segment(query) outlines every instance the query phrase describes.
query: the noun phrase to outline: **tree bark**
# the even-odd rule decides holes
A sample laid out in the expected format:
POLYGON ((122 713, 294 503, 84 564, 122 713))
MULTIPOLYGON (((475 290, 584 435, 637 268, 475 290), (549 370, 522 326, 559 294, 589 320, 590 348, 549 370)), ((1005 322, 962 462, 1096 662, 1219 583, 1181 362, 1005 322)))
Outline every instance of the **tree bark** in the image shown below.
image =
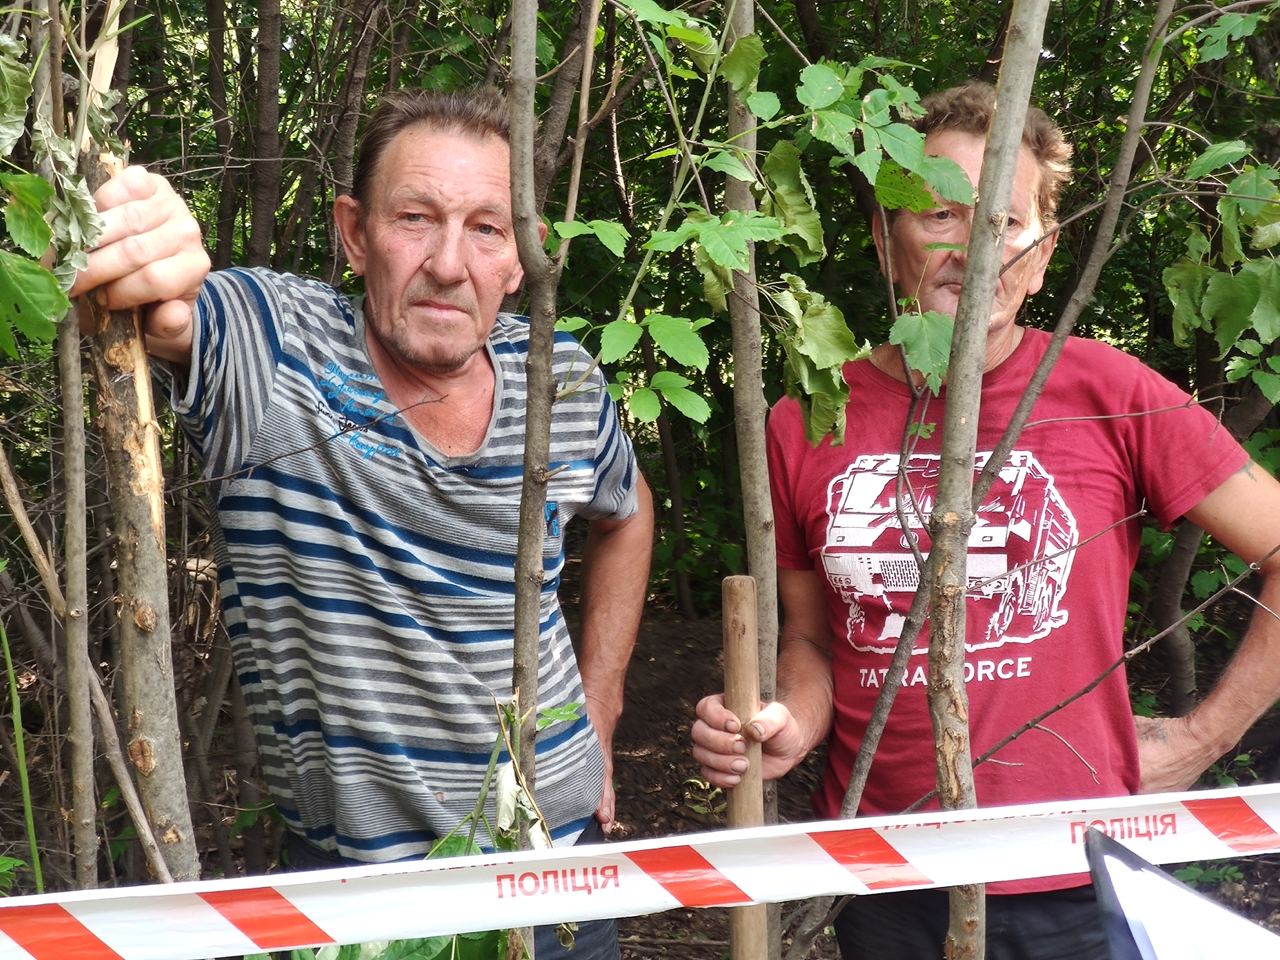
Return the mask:
MULTIPOLYGON (((1048 8, 1048 0, 1014 0, 997 88, 997 109, 988 135, 949 364, 937 499, 930 523, 932 590, 928 680, 928 700, 936 747, 938 793, 943 809, 976 807, 967 697, 964 681, 968 534, 975 520, 972 489, 983 372, 987 358, 987 330, 1003 255, 1009 201, 1048 8)), ((951 919, 945 946, 947 958, 977 960, 985 955, 985 895, 980 884, 951 888, 951 919)))
MULTIPOLYGON (((382 0, 368 0, 359 4, 351 21, 350 63, 338 103, 333 159, 333 191, 335 195, 348 193, 352 186, 357 125, 362 115, 362 107, 367 86, 369 62, 373 43, 377 36, 377 25, 382 9, 382 0)), ((330 253, 327 281, 334 285, 340 277, 345 258, 340 244, 335 243, 330 253)))
MULTIPOLYGON (((198 879, 199 869, 185 783, 171 657, 162 485, 163 477, 147 361, 136 313, 102 311, 91 298, 98 331, 91 341, 116 541, 122 671, 129 758, 138 776, 139 789, 149 822, 158 837, 170 874, 178 880, 198 879)), ((95 162, 87 172, 94 190, 106 176, 95 162)))
MULTIPOLYGON (((748 571, 757 581, 757 618, 760 696, 766 703, 775 697, 778 632, 777 568, 774 526, 765 441, 766 404, 763 386, 760 308, 755 269, 755 250, 750 245, 746 273, 735 272, 728 302, 731 326, 734 377, 733 400, 741 482, 748 571)), ((728 141, 752 158, 755 154, 757 121, 745 103, 750 90, 740 93, 730 87, 728 97, 728 141)), ((732 4, 724 41, 727 50, 737 41, 754 33, 754 5, 747 1, 732 4)), ((725 185, 725 208, 750 213, 757 209, 749 184, 729 176, 725 185)), ((769 911, 768 955, 777 959, 781 954, 780 911, 776 908, 769 911)), ((777 785, 770 783, 764 792, 764 822, 777 822, 777 785)))
POLYGON ((282 19, 280 0, 258 0, 257 70, 257 109, 254 127, 253 158, 251 164, 251 225, 246 259, 249 266, 266 266, 269 262, 275 230, 275 215, 279 205, 282 167, 279 105, 282 19))
POLYGON ((227 52, 226 40, 227 26, 225 0, 206 0, 206 14, 208 22, 208 67, 209 99, 215 139, 221 164, 219 179, 219 199, 214 230, 215 244, 213 263, 215 269, 225 269, 231 265, 240 176, 233 164, 235 133, 229 109, 225 67, 227 52))

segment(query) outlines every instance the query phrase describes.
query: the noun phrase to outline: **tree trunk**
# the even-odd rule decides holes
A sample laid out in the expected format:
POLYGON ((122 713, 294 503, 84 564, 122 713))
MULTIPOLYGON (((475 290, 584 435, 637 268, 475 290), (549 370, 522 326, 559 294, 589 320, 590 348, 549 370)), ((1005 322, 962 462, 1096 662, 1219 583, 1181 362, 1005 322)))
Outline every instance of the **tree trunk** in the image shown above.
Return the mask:
MULTIPOLYGON (((136 314, 100 311, 93 299, 97 330, 91 344, 97 383, 104 452, 108 470, 116 546, 121 663, 129 757, 138 776, 139 790, 148 819, 160 843, 166 865, 175 880, 198 879, 199 870, 185 783, 170 648, 169 612, 162 491, 163 478, 148 368, 136 314)), ((89 174, 92 189, 104 178, 96 162, 89 174)))
MULTIPOLYGON (((997 108, 987 140, 948 370, 947 398, 942 437, 940 478, 930 526, 932 594, 928 681, 929 708, 935 737, 938 793, 943 809, 976 807, 967 699, 964 682, 968 535, 975 519, 972 488, 983 371, 987 357, 987 329, 1002 261, 1010 195, 1049 4, 1047 0, 1016 0, 1011 13, 997 90, 997 108)), ((977 960, 985 955, 985 895, 981 885, 966 885, 950 890, 951 919, 946 941, 947 958, 977 960)))
MULTIPOLYGON (((748 251, 748 271, 733 275, 733 288, 728 299, 731 326, 734 377, 733 400, 741 482, 748 570, 757 581, 757 618, 760 695, 765 702, 775 697, 778 627, 776 546, 765 442, 766 403, 763 389, 760 309, 755 271, 754 245, 748 251)), ((758 122, 745 103, 751 89, 739 93, 730 87, 728 97, 728 140, 750 157, 755 154, 758 122)), ((754 6, 749 3, 732 4, 726 35, 726 49, 754 32, 754 6)), ((725 208, 750 213, 757 209, 750 185, 730 176, 725 185, 725 208)), ((777 958, 781 953, 780 912, 776 908, 769 911, 768 955, 777 958)), ((768 784, 764 800, 765 823, 777 822, 776 785, 768 784)))
MULTIPOLYGON (((352 42, 350 64, 339 100, 333 158, 333 195, 349 193, 352 185, 357 124, 361 116, 368 77, 368 69, 371 49, 377 34, 377 25, 382 8, 382 0, 371 0, 360 5, 351 19, 352 42)), ((345 257, 340 244, 335 243, 330 253, 328 281, 334 285, 341 275, 345 257)))
POLYGON ((269 263, 275 228, 275 215, 279 205, 282 167, 279 102, 282 18, 280 0, 259 0, 258 9, 257 66, 257 109, 254 127, 254 154, 251 164, 251 227, 246 259, 249 266, 264 266, 269 263))
POLYGON ((209 99, 215 137, 221 168, 219 176, 219 199, 214 230, 215 242, 213 265, 215 269, 225 269, 231 265, 240 176, 232 164, 235 139, 234 127, 229 110, 225 66, 227 51, 226 41, 227 27, 225 0, 206 0, 206 12, 208 23, 208 71, 209 99))

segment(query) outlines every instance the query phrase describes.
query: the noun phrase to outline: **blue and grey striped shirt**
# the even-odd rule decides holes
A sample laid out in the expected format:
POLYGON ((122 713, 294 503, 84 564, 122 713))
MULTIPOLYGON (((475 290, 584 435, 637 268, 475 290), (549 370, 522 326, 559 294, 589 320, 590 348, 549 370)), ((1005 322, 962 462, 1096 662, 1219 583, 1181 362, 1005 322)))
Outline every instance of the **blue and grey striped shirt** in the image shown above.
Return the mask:
MULTIPOLYGON (((510 697, 517 527, 525 424, 527 320, 500 314, 487 343, 496 376, 493 419, 481 450, 465 457, 445 457, 418 435, 389 403, 367 356, 360 307, 325 284, 257 269, 214 273, 200 292, 190 373, 161 372, 174 409, 197 448, 218 518, 215 546, 225 623, 233 640, 236 667, 256 733, 263 776, 286 823, 316 846, 349 859, 380 862, 421 854, 472 810, 498 729, 494 700, 510 697)), ((599 372, 591 372, 581 387, 554 404, 541 615, 540 707, 584 702, 581 679, 557 598, 566 522, 572 517, 625 518, 635 510, 636 462, 599 372)), ((578 717, 543 729, 538 740, 537 799, 556 840, 570 843, 593 813, 602 788, 603 758, 583 705, 578 717)), ((558 382, 573 382, 590 369, 590 359, 571 337, 557 334, 553 364, 558 382)))

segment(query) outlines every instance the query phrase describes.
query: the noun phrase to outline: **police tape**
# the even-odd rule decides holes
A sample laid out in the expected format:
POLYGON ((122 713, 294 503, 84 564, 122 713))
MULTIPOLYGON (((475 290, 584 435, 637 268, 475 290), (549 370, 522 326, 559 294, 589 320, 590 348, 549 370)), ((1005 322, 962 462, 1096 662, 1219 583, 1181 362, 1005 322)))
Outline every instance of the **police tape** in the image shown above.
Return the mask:
POLYGON ((11 960, 185 960, 376 940, 406 939, 493 929, 639 915, 681 907, 723 907, 845 893, 858 894, 1086 873, 1085 836, 1090 826, 1103 831, 1154 864, 1280 852, 1280 784, 1255 787, 786 825, 578 847, 355 867, 285 875, 65 893, 0 900, 0 959, 11 960))

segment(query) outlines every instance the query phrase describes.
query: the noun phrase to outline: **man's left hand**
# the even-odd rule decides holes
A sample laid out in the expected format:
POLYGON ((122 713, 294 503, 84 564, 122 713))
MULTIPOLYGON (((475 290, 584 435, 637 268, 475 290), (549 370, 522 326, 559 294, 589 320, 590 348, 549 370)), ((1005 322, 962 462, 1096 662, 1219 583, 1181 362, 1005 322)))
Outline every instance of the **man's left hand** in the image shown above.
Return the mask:
POLYGON ((588 693, 586 700, 586 709, 601 746, 604 762, 604 781, 601 796, 595 814, 605 836, 609 836, 614 828, 616 795, 613 780, 612 734, 617 722, 616 710, 610 718, 606 705, 588 693))
POLYGON ((1140 767, 1140 793, 1175 792, 1185 790, 1194 785, 1206 768, 1217 758, 1213 751, 1197 736, 1189 717, 1166 718, 1134 716, 1137 731, 1140 767))

